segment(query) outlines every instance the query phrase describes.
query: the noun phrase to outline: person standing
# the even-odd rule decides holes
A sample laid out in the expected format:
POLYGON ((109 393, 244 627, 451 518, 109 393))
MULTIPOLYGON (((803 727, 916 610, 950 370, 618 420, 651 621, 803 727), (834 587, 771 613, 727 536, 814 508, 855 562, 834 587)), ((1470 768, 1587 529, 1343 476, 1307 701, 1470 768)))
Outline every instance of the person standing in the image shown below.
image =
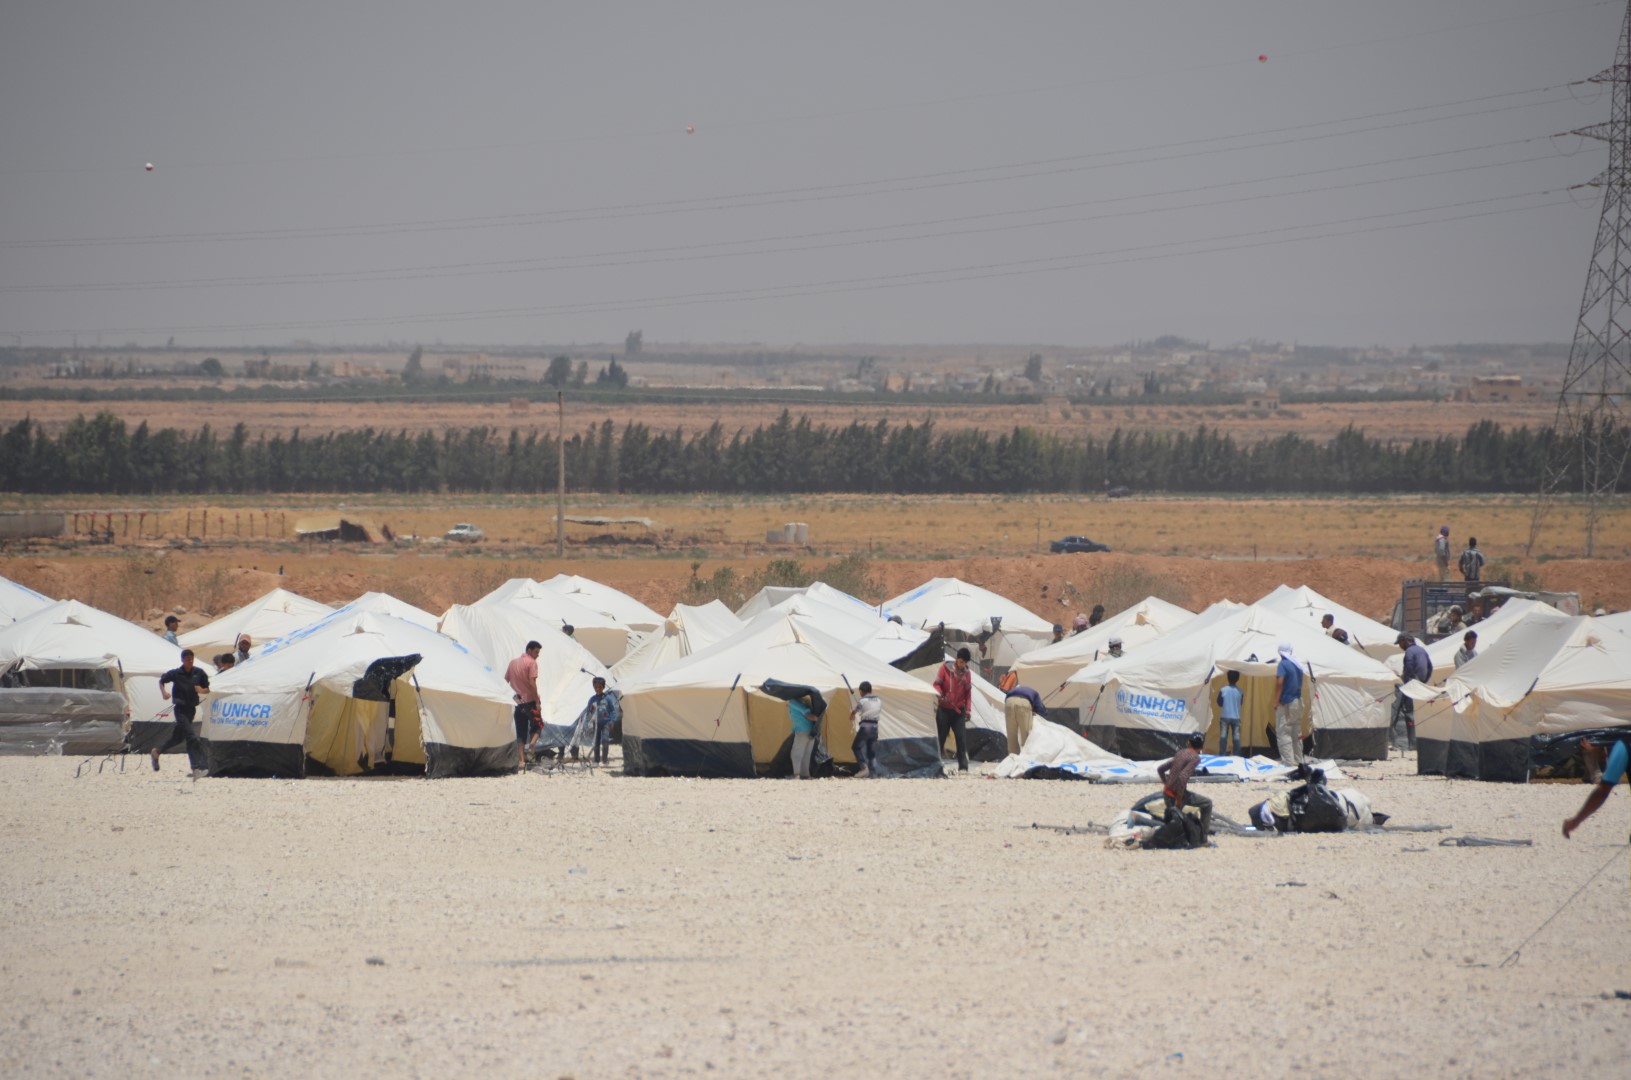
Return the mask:
POLYGON ((251 638, 246 634, 239 637, 236 646, 236 662, 241 663, 247 661, 250 657, 250 652, 252 648, 251 638))
POLYGON ((153 771, 159 771, 161 754, 182 743, 186 746, 192 775, 195 779, 206 772, 205 750, 194 721, 201 694, 208 693, 210 688, 208 676, 204 670, 195 666, 193 650, 185 648, 181 653, 181 665, 166 672, 159 679, 161 698, 173 702, 174 729, 164 744, 151 750, 150 755, 153 771))
POLYGON ((1460 555, 1458 566, 1465 582, 1477 582, 1481 580, 1481 571, 1486 562, 1485 556, 1478 547, 1477 537, 1469 537, 1468 546, 1460 555))
POLYGON ((793 731, 791 758, 794 779, 811 779, 811 763, 816 740, 816 720, 811 702, 807 696, 788 700, 788 708, 793 731))
POLYGON ((1293 657, 1293 646, 1283 641, 1278 647, 1280 658, 1276 671, 1276 733, 1280 763, 1291 766, 1302 763, 1304 759, 1301 734, 1302 706, 1301 700, 1303 673, 1293 657))
POLYGON ((609 763, 609 743, 614 725, 621 720, 621 708, 617 696, 607 689, 606 680, 599 675, 592 679, 593 693, 587 706, 592 718, 594 742, 592 759, 594 763, 604 765, 609 763))
POLYGON ((533 640, 528 642, 522 655, 512 660, 506 669, 505 678, 512 690, 515 704, 514 719, 518 745, 519 766, 524 772, 527 764, 527 749, 533 737, 533 730, 542 728, 540 698, 537 687, 538 669, 537 659, 542 647, 540 642, 533 640))
POLYGON ((1476 631, 1468 630, 1463 636, 1463 645, 1456 653, 1454 657, 1454 667, 1458 670, 1466 663, 1476 657, 1478 635, 1476 631))
POLYGON ((876 749, 882 712, 882 701, 874 692, 870 681, 862 681, 858 687, 859 697, 852 708, 851 719, 855 729, 855 736, 852 746, 861 775, 871 778, 878 777, 876 749))
POLYGON ((1434 539, 1434 555, 1440 581, 1448 580, 1451 549, 1450 530, 1449 525, 1443 524, 1434 539))
POLYGON ((1220 755, 1237 756, 1241 755, 1241 713, 1244 693, 1239 689, 1240 672, 1231 669, 1226 676, 1227 684, 1218 691, 1217 700, 1220 710, 1220 722, 1218 751, 1220 755), (1228 749, 1232 738, 1233 750, 1228 749))
POLYGON ((179 618, 173 614, 169 614, 164 618, 163 623, 165 628, 161 635, 164 640, 173 645, 178 645, 177 631, 179 627, 179 618))
MULTIPOLYGON (((1426 649, 1409 634, 1400 634, 1396 642, 1403 650, 1401 677, 1403 683, 1417 681, 1426 684, 1431 680, 1433 667, 1432 660, 1426 649)), ((1392 740, 1395 747, 1401 751, 1413 751, 1417 748, 1414 724, 1414 700, 1404 693, 1401 685, 1395 692, 1392 740)))
POLYGON ((1022 685, 1016 685, 1006 692, 1004 702, 1005 724, 1008 742, 1008 753, 1013 754, 1020 753, 1032 729, 1034 717, 1039 716, 1046 719, 1047 713, 1040 696, 1034 688, 1022 685))
POLYGON ((971 699, 970 650, 964 646, 958 650, 954 660, 943 663, 932 684, 936 695, 936 721, 939 746, 943 749, 948 732, 953 736, 959 771, 967 772, 969 760, 966 745, 966 729, 971 699))
POLYGON ((1213 807, 1211 798, 1187 790, 1188 783, 1200 763, 1200 749, 1204 742, 1204 734, 1192 733, 1188 738, 1187 745, 1179 750, 1172 758, 1158 766, 1157 771, 1163 785, 1164 803, 1169 810, 1175 808, 1181 813, 1186 806, 1194 806, 1200 810, 1203 837, 1209 836, 1213 807))

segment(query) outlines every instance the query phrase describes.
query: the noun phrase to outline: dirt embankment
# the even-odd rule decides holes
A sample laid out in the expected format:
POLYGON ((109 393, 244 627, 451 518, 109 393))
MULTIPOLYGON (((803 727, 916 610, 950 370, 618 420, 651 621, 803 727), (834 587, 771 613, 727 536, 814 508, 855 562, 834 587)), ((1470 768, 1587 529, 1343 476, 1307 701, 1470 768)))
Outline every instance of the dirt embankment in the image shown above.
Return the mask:
MULTIPOLYGON (((281 565, 238 562, 231 553, 175 553, 137 556, 0 558, 0 573, 50 596, 76 598, 138 621, 156 620, 164 610, 184 608, 183 629, 199 625, 279 586, 324 602, 341 604, 369 590, 385 591, 438 614, 452 604, 472 602, 511 577, 579 573, 621 589, 662 613, 681 600, 692 573, 690 561, 663 559, 524 560, 387 558, 353 554, 294 558, 281 565)), ((874 559, 867 565, 874 600, 896 595, 933 577, 955 577, 991 589, 1060 624, 1100 602, 1113 612, 1152 593, 1196 610, 1221 599, 1251 602, 1281 584, 1306 585, 1359 612, 1386 620, 1404 580, 1423 575, 1420 561, 1351 556, 1254 561, 1154 555, 1100 554, 1094 555, 982 557, 951 559, 874 559)), ((1580 592, 1584 604, 1622 611, 1631 606, 1631 560, 1556 560, 1519 568, 1538 574, 1547 588, 1580 592)), ((701 559, 697 573, 704 580, 726 565, 744 577, 764 567, 768 558, 701 559)), ((812 557, 805 565, 818 569, 825 561, 812 557)))

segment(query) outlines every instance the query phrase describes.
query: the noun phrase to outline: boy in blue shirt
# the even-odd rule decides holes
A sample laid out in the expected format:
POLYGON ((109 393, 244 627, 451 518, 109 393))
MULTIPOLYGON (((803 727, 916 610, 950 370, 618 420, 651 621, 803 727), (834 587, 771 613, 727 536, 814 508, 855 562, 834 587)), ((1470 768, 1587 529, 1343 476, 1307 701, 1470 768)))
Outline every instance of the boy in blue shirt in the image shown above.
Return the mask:
POLYGON ((1217 702, 1220 707, 1220 722, 1218 754, 1239 756, 1241 752, 1241 708, 1244 696, 1238 685, 1240 676, 1238 671, 1231 670, 1227 674, 1227 685, 1221 688, 1217 696, 1217 702), (1233 741, 1233 750, 1229 749, 1231 736, 1233 741))

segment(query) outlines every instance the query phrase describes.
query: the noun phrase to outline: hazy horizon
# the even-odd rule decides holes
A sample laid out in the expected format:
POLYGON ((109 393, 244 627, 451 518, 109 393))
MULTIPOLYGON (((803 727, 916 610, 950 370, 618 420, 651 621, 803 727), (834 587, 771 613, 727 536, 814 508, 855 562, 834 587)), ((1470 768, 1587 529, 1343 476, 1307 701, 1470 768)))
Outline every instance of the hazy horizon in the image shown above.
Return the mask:
POLYGON ((626 7, 356 2, 228 8, 193 0, 126 6, 13 0, 0 15, 0 262, 0 344, 147 346, 364 348, 390 341, 458 348, 613 345, 638 328, 650 346, 1103 348, 1169 334, 1211 342, 1297 341, 1350 347, 1567 342, 1572 336, 1602 195, 1584 188, 1607 161, 1602 144, 1552 135, 1608 119, 1607 90, 1569 84, 1611 65, 1625 5, 1618 0, 1298 0, 1113 4, 842 3, 787 11, 749 4, 626 7))

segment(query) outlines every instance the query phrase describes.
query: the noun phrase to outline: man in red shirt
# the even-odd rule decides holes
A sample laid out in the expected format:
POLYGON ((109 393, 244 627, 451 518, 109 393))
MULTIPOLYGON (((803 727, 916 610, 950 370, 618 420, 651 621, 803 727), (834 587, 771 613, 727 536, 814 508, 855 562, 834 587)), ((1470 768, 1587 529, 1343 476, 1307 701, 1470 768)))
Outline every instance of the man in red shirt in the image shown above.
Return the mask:
POLYGON ((541 728, 540 697, 536 683, 539 671, 537 659, 541 652, 541 643, 535 640, 528 642, 523 654, 510 662, 505 673, 505 679, 514 692, 515 707, 514 717, 519 749, 519 763, 522 770, 526 769, 526 752, 535 728, 541 728))
POLYGON ((1188 792, 1187 786, 1200 761, 1200 749, 1204 744, 1204 734, 1194 733, 1189 736, 1188 745, 1181 749, 1168 761, 1158 766, 1157 772, 1163 784, 1164 801, 1168 807, 1176 807, 1181 813, 1186 805, 1193 805, 1200 810, 1204 836, 1209 836, 1213 805, 1211 800, 1203 795, 1188 792))
POLYGON ((936 718, 939 746, 943 749, 948 732, 953 735, 959 770, 966 773, 969 761, 966 745, 966 726, 969 714, 971 697, 970 650, 964 646, 958 650, 955 660, 943 664, 937 673, 933 685, 936 696, 936 718))

